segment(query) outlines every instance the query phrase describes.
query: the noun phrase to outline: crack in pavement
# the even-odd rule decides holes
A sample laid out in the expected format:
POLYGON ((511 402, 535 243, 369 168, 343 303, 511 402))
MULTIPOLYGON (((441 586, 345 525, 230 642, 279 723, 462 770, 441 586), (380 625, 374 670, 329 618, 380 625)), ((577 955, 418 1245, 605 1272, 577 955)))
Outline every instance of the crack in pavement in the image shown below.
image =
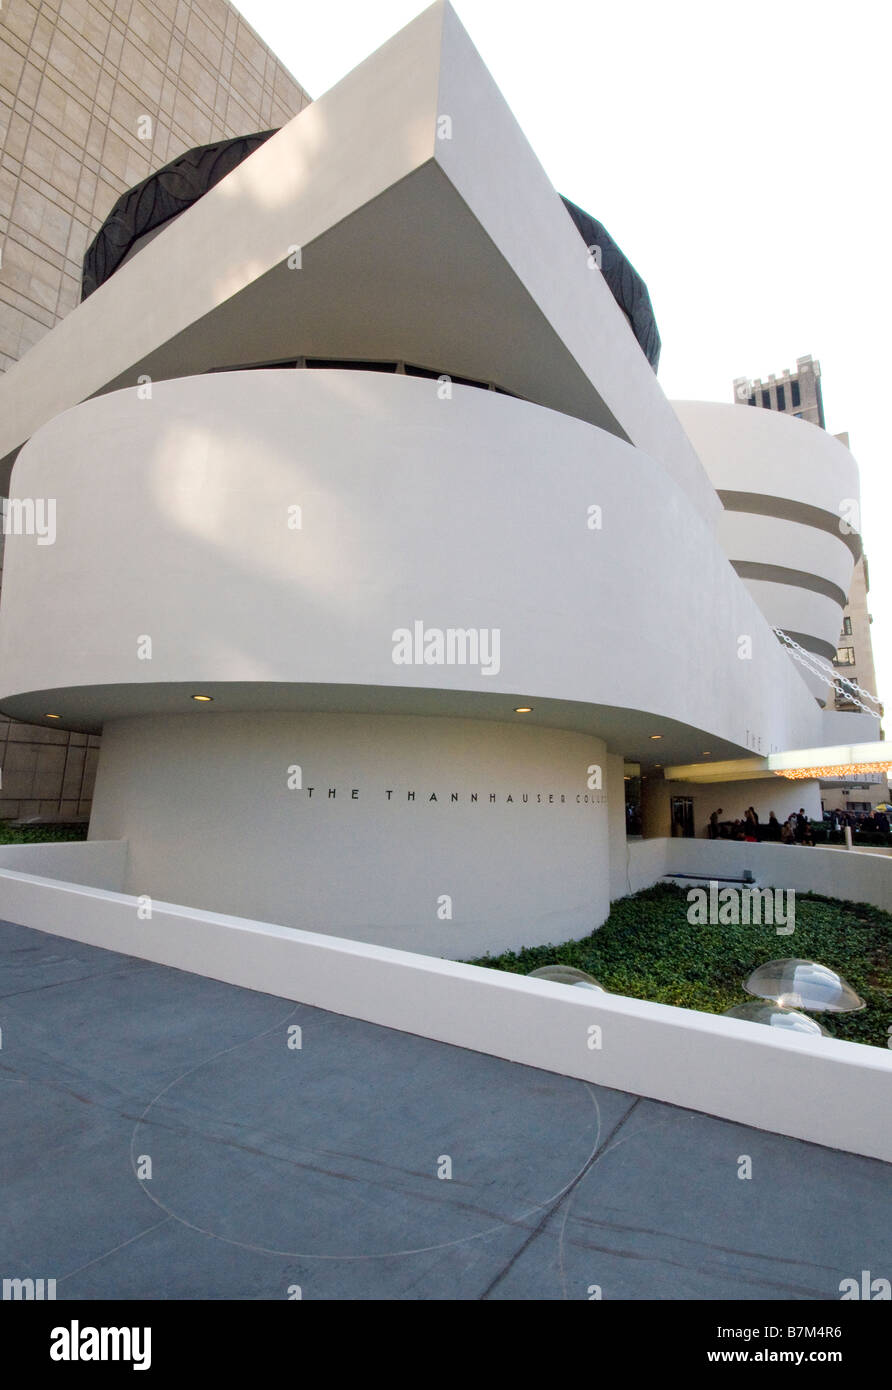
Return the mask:
POLYGON ((552 1217, 568 1199, 582 1180, 597 1162, 610 1142, 620 1132, 643 1098, 637 1097, 619 1120, 611 1132, 598 1147, 574 1179, 565 1190, 543 1215, 540 1221, 530 1235, 520 1246, 505 1266, 490 1283, 480 1296, 479 1301, 486 1300, 494 1290, 507 1276, 518 1260, 541 1233, 552 1217))

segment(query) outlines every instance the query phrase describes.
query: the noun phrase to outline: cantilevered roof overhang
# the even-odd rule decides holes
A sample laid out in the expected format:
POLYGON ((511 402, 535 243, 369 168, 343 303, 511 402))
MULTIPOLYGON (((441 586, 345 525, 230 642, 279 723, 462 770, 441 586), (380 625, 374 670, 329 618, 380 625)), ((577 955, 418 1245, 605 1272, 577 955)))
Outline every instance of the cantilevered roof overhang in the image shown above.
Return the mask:
POLYGON ((657 457, 701 514, 714 523, 721 506, 692 446, 585 245, 451 7, 440 0, 280 131, 146 245, 0 380, 0 482, 4 482, 19 448, 43 423, 91 396, 153 380, 206 372, 215 368, 303 356, 408 360, 449 374, 492 382, 517 395, 599 426, 657 457))
POLYGON ((716 763, 667 766, 664 771, 665 780, 693 782, 718 782, 756 779, 776 775, 792 780, 844 779, 888 771, 892 766, 892 745, 882 741, 856 744, 809 748, 771 754, 765 757, 738 759, 716 763))
MULTIPOLYGON (((278 128, 218 141, 188 150, 120 196, 84 256, 81 300, 85 299, 160 232, 165 225, 188 209, 275 133, 278 128)), ((613 295, 627 317, 637 341, 656 372, 661 344, 647 287, 603 225, 565 197, 561 199, 587 246, 613 295)))

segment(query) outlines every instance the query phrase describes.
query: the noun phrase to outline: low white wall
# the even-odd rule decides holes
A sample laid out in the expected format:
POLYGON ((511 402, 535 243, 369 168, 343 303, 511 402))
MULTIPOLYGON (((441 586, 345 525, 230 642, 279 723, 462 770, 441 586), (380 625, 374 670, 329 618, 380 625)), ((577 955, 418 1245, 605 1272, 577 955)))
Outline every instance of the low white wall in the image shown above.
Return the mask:
POLYGON ((892 913, 892 857, 868 852, 849 853, 838 849, 689 839, 660 839, 629 842, 634 891, 648 886, 667 874, 674 872, 712 877, 741 877, 745 869, 751 870, 757 882, 765 886, 790 888, 802 893, 811 892, 835 898, 867 903, 892 913))
POLYGON ((626 843, 626 851, 623 858, 621 875, 617 875, 618 892, 613 893, 613 899, 631 895, 651 886, 665 875, 667 847, 671 842, 664 838, 639 839, 628 839, 626 843))
POLYGON ((128 849, 126 840, 95 840, 91 841, 51 842, 0 846, 0 870, 10 869, 88 887, 119 891, 124 889, 128 849))
POLYGON ((892 1053, 859 1044, 787 1034, 755 1024, 611 995, 596 995, 553 984, 381 947, 155 902, 151 920, 138 919, 135 898, 0 869, 0 914, 5 920, 429 1038, 848 1151, 892 1161, 892 1112, 888 1105, 892 1053))

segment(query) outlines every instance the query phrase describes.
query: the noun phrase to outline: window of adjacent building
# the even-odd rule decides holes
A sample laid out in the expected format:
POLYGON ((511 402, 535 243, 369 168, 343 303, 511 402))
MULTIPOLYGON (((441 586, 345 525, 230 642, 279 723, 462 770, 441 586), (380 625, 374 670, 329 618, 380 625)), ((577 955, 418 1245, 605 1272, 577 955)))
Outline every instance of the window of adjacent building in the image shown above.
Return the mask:
POLYGON ((779 383, 776 388, 777 402, 777 407, 779 411, 784 411, 786 407, 785 396, 785 387, 779 383))
POLYGON ((837 648, 835 663, 838 665, 855 665, 855 659, 854 648, 850 646, 837 648))
POLYGON ((852 636, 852 622, 851 617, 845 615, 843 626, 843 634, 847 636, 852 636))
POLYGON ((800 388, 798 380, 791 381, 791 398, 793 408, 800 406, 800 388))
POLYGON ((761 403, 764 408, 770 408, 770 392, 764 388, 761 393, 761 403))

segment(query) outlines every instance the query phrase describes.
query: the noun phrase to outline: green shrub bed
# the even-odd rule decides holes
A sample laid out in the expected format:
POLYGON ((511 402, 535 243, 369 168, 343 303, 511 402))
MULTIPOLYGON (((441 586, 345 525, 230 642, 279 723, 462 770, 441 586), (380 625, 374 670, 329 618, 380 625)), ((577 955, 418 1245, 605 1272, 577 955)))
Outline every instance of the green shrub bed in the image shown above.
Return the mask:
POLYGON ((612 993, 718 1014, 749 999, 742 983, 756 966, 773 959, 792 956, 815 960, 839 972, 867 1003, 867 1008, 857 1013, 812 1015, 835 1037, 886 1048, 892 1023, 892 915, 868 905, 797 893, 794 934, 779 936, 771 925, 691 925, 687 920, 687 890, 675 885, 662 884, 615 902, 606 922, 590 936, 558 945, 542 945, 475 959, 469 963, 525 975, 542 965, 561 962, 587 971, 612 993))

